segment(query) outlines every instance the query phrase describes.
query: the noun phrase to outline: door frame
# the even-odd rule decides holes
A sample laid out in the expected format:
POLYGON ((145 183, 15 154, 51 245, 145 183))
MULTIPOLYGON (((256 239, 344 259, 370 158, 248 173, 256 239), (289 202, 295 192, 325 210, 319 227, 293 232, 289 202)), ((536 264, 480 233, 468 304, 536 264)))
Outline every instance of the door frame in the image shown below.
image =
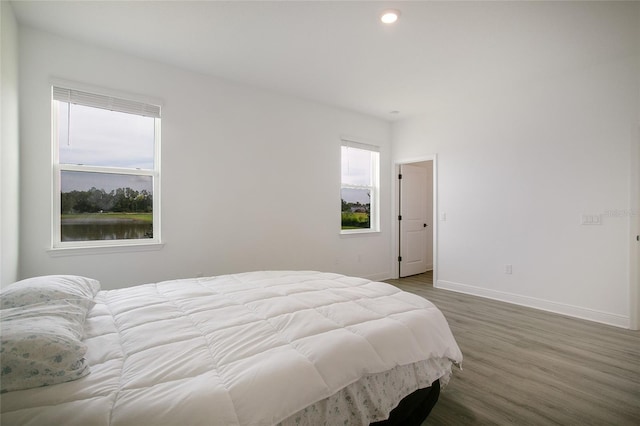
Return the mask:
POLYGON ((438 210, 437 202, 438 198, 437 165, 437 153, 420 157, 397 160, 394 164, 394 168, 392 188, 393 196, 393 215, 392 258, 392 270, 395 278, 399 278, 400 272, 398 258, 400 247, 399 241, 400 237, 400 230, 398 218, 400 211, 400 203, 399 182, 398 177, 401 165, 431 161, 433 162, 433 198, 432 202, 433 214, 433 222, 432 226, 433 238, 433 246, 432 250, 433 256, 433 282, 435 288, 437 283, 438 261, 438 218, 437 214, 438 210))
POLYGON ((638 239, 640 234, 640 123, 634 131, 632 138, 630 154, 630 176, 629 185, 630 193, 629 198, 630 202, 629 227, 629 297, 630 302, 629 321, 629 328, 632 330, 640 330, 640 243, 638 239))

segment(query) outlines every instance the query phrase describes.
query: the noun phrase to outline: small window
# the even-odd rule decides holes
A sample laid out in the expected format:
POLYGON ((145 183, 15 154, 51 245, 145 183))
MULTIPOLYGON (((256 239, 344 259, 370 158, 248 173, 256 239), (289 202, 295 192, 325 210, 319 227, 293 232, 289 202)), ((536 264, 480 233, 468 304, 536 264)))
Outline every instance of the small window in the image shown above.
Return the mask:
POLYGON ((343 141, 341 157, 341 233, 375 232, 379 230, 378 208, 379 186, 379 147, 348 141, 343 141))
POLYGON ((154 105, 55 86, 52 89, 52 99, 54 170, 53 246, 58 248, 92 246, 152 243, 160 242, 159 205, 159 178, 160 107, 154 105))

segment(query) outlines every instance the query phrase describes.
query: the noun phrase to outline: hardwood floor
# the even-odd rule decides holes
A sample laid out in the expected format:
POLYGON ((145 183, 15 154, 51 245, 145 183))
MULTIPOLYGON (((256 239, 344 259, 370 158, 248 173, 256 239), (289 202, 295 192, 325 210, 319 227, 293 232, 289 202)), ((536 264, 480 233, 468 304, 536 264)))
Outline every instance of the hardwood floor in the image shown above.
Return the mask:
POLYGON ((496 301, 433 288, 431 272, 387 282, 431 300, 445 315, 464 356, 462 371, 456 368, 448 386, 443 389, 439 401, 423 426, 456 425, 640 425, 640 332, 626 330, 496 301))

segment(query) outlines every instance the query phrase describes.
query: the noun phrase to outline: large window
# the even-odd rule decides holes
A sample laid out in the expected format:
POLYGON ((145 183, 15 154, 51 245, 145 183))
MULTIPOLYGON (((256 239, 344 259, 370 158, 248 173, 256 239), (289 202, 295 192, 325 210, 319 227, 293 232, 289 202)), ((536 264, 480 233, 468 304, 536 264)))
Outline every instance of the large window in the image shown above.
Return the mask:
POLYGON ((343 140, 341 150, 341 233, 350 233, 370 232, 379 230, 378 208, 379 186, 379 151, 377 147, 350 141, 343 140))
POLYGON ((54 199, 53 222, 53 246, 58 248, 92 246, 152 243, 160 241, 159 186, 160 106, 61 87, 52 87, 54 199))

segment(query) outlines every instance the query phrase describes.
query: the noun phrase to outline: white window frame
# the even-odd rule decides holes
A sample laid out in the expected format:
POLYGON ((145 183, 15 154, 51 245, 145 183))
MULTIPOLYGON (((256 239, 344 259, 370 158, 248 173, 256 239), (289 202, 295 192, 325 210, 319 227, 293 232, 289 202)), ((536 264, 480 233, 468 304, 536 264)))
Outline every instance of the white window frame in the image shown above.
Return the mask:
POLYGON ((369 151, 375 155, 371 155, 371 163, 370 168, 372 185, 355 185, 342 182, 342 170, 341 173, 341 182, 340 191, 344 188, 361 189, 366 189, 370 191, 370 227, 361 229, 342 229, 342 220, 340 223, 340 235, 361 234, 380 233, 380 205, 379 201, 380 197, 380 148, 375 145, 364 143, 350 139, 342 138, 341 143, 341 158, 342 156, 342 147, 352 148, 369 151))
POLYGON ((84 252, 88 250, 109 248, 114 249, 154 249, 163 247, 161 236, 160 163, 161 129, 160 102, 138 99, 134 96, 119 93, 114 96, 104 90, 62 82, 52 82, 50 98, 51 103, 52 165, 52 225, 51 250, 60 252, 65 251, 72 253, 79 249, 84 252), (152 177, 153 211, 153 237, 142 239, 97 240, 85 241, 61 241, 61 175, 62 171, 75 171, 125 175, 146 176, 152 177), (60 90, 72 92, 76 99, 83 99, 77 104, 128 113, 154 117, 154 169, 142 169, 66 164, 60 164, 59 153, 60 143, 59 139, 58 118, 59 112, 55 101, 60 99, 60 90), (59 99, 54 99, 54 90, 59 90, 55 96, 59 99))

